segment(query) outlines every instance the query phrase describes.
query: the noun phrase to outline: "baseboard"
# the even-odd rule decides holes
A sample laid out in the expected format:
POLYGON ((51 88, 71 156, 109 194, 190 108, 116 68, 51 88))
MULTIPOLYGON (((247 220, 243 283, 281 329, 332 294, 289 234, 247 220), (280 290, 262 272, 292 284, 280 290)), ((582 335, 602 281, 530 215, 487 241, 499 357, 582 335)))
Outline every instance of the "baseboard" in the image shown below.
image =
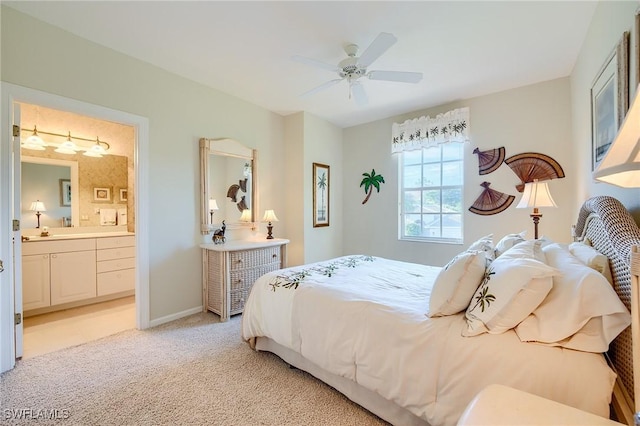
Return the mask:
POLYGON ((166 323, 194 314, 199 313, 203 311, 203 306, 191 308, 190 309, 173 314, 155 319, 149 321, 149 327, 154 327, 166 323))

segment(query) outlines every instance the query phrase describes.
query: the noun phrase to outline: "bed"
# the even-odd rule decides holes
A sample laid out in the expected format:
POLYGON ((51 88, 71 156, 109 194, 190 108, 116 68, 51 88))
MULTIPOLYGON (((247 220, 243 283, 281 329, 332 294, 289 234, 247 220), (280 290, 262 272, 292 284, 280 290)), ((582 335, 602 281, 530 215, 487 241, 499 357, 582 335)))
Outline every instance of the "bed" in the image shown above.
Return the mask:
POLYGON ((489 384, 503 384, 603 416, 609 416, 610 402, 621 420, 630 423, 634 390, 631 329, 631 247, 640 244, 640 231, 620 202, 610 197, 593 197, 582 206, 576 226, 576 239, 582 242, 581 250, 596 249, 609 265, 609 282, 595 290, 575 290, 573 274, 581 274, 580 282, 603 282, 605 273, 589 263, 594 257, 575 263, 575 268, 566 273, 559 271, 579 257, 563 245, 540 241, 519 241, 515 233, 509 248, 504 238, 487 250, 485 238, 476 242, 443 268, 428 266, 363 255, 345 256, 328 261, 274 271, 257 280, 246 303, 242 323, 242 336, 255 350, 272 352, 291 365, 308 372, 391 424, 454 425, 472 398, 489 384), (567 312, 578 312, 585 318, 566 336, 548 337, 572 326, 570 320, 558 322, 549 312, 560 303, 567 312), (587 315, 576 300, 603 301, 589 304, 587 315), (456 273, 470 274, 476 264, 475 279, 461 279, 456 273), (456 276, 455 298, 446 282, 456 276), (526 283, 497 287, 498 283, 517 280, 526 283), (568 281, 567 300, 559 293, 568 281), (498 252, 498 258, 486 260, 498 252))

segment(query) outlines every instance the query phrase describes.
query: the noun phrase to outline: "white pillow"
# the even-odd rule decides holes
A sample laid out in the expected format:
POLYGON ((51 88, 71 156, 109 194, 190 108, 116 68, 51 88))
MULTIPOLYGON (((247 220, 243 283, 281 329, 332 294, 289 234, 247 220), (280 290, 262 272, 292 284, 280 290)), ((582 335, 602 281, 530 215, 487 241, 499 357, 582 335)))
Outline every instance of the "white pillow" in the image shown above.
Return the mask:
POLYGON ((604 276, 611 285, 613 285, 613 280, 608 257, 602 254, 592 247, 582 242, 574 242, 568 246, 570 253, 579 259, 582 263, 599 272, 604 276))
POLYGON ((484 275, 486 267, 485 253, 482 251, 467 251, 457 255, 445 266, 441 270, 436 278, 432 290, 429 302, 429 317, 452 315, 462 311, 467 308, 473 295, 481 281, 484 275))
POLYGON ((542 249, 542 241, 533 239, 535 240, 527 240, 517 243, 513 246, 506 252, 502 254, 508 253, 510 258, 531 258, 539 261, 546 264, 546 257, 542 249))
POLYGON ((606 352, 610 342, 631 323, 630 314, 613 289, 602 275, 582 263, 566 249, 556 243, 543 248, 549 265, 558 269, 561 274, 553 277, 553 287, 547 297, 537 309, 516 327, 516 332, 521 341, 531 341, 578 350, 592 352, 606 352))
POLYGON ((466 336, 473 336, 487 332, 494 334, 502 333, 514 327, 532 313, 544 299, 552 287, 552 276, 558 271, 535 259, 522 256, 521 250, 516 247, 510 255, 511 250, 506 251, 490 265, 488 274, 485 274, 486 279, 481 283, 474 295, 466 312, 467 325, 462 334, 466 336))
POLYGON ((493 234, 489 234, 482 237, 474 242, 468 247, 467 251, 481 251, 485 252, 486 259, 490 261, 494 260, 495 256, 495 248, 493 244, 493 234))
POLYGON ((524 237, 527 231, 523 231, 518 234, 508 234, 503 237, 495 246, 495 259, 502 254, 507 250, 512 247, 516 244, 525 241, 524 237))

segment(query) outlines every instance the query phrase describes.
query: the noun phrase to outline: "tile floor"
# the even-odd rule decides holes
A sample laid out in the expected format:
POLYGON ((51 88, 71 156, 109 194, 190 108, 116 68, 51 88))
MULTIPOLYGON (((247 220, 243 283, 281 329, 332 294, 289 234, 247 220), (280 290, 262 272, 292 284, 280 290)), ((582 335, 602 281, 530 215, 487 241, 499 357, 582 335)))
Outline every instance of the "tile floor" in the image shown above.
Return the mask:
POLYGON ((23 345, 23 360, 64 348, 74 346, 114 334, 126 330, 135 328, 135 301, 134 296, 124 298, 30 317, 24 318, 23 345))

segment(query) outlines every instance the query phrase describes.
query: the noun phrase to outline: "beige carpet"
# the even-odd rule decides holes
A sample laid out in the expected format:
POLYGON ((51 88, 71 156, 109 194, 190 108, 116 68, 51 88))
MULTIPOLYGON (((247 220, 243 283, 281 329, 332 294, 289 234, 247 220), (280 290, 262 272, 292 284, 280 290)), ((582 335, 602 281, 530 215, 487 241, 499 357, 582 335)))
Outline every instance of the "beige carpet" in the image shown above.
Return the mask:
POLYGON ((131 330, 96 341, 18 362, 16 368, 0 375, 0 424, 122 425, 385 425, 383 421, 350 401, 339 393, 306 373, 288 368, 287 364, 272 354, 254 352, 240 338, 241 317, 237 316, 225 323, 219 323, 216 315, 209 313, 195 315, 145 331, 131 330), (11 419, 19 414, 29 417, 40 417, 38 421, 11 419), (59 416, 59 421, 47 421, 42 418, 52 414, 59 416))

